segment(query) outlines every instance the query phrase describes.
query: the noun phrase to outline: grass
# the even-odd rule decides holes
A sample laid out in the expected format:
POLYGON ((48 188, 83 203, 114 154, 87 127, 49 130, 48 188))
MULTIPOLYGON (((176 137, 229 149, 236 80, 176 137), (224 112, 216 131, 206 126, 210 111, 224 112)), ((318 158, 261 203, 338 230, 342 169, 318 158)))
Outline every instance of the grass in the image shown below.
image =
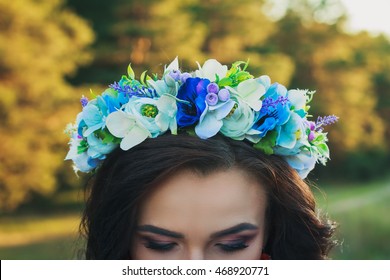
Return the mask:
POLYGON ((77 249, 79 214, 72 214, 66 213, 47 216, 36 215, 32 215, 10 218, 12 217, 0 218, 0 259, 71 259, 75 258, 77 249))
POLYGON ((58 238, 42 241, 34 242, 29 244, 7 247, 0 248, 0 259, 17 260, 41 259, 45 260, 52 259, 77 259, 77 251, 79 247, 75 236, 70 236, 68 237, 58 238))
MULTIPOLYGON (((324 212, 328 212, 330 218, 338 223, 337 237, 341 244, 334 249, 331 257, 335 259, 390 259, 390 220, 389 216, 390 210, 390 179, 368 183, 354 184, 332 184, 320 186, 323 192, 315 191, 319 207, 324 212)), ((77 250, 81 247, 77 233, 80 214, 79 208, 66 207, 68 202, 74 205, 80 204, 79 194, 61 194, 55 198, 56 204, 68 210, 64 213, 56 212, 52 214, 39 214, 33 215, 29 214, 0 217, 0 259, 77 259, 77 250)))
POLYGON ((374 182, 351 185, 339 184, 324 187, 325 197, 317 191, 316 195, 319 207, 329 214, 330 218, 338 223, 338 227, 336 235, 340 243, 333 251, 332 256, 335 259, 390 259, 390 244, 389 240, 390 232, 390 218, 388 213, 390 213, 390 180, 383 180, 374 182))

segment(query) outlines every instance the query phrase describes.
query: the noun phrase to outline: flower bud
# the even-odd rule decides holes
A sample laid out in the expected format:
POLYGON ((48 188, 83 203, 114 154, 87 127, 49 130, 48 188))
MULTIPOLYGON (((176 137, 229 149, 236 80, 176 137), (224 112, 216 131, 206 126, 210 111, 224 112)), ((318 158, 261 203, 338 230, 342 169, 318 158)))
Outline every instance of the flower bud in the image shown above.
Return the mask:
POLYGON ((213 106, 217 104, 218 102, 218 98, 217 94, 213 93, 208 93, 206 96, 206 101, 208 105, 213 106))
POLYGON ((180 79, 183 84, 185 83, 187 79, 192 77, 191 74, 190 74, 186 72, 185 72, 181 74, 180 79))
POLYGON ((308 138, 309 142, 313 141, 315 138, 315 133, 312 131, 311 130, 308 136, 308 138))
POLYGON ((181 76, 181 74, 180 70, 171 70, 173 71, 169 72, 169 75, 176 81, 180 80, 181 76))
POLYGON ((218 96, 219 100, 223 102, 229 100, 230 98, 230 93, 227 89, 223 88, 225 89, 221 89, 218 93, 218 96))
POLYGON ((207 87, 207 92, 209 93, 213 93, 218 94, 219 88, 217 84, 215 83, 210 83, 207 87))

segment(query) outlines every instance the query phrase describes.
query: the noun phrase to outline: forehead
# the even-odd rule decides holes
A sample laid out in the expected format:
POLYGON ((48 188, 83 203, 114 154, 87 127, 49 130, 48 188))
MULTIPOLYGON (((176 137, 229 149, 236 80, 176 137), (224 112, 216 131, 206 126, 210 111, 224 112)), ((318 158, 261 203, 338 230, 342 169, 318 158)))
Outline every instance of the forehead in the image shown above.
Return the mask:
POLYGON ((150 224, 183 233, 186 235, 197 234, 205 234, 209 233, 233 226, 240 223, 246 222, 261 226, 265 215, 266 201, 266 197, 264 189, 258 182, 241 170, 233 168, 226 171, 219 171, 206 175, 198 174, 188 170, 178 172, 172 176, 160 183, 145 201, 141 210, 140 224, 150 224))

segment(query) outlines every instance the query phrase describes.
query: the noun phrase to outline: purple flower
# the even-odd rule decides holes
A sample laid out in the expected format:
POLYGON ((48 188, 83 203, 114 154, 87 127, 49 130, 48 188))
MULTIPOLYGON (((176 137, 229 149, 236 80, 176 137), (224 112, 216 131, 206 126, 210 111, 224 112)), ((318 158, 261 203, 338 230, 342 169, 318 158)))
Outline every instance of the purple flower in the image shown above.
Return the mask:
POLYGON ((177 123, 179 127, 184 127, 192 125, 196 123, 199 119, 206 107, 206 103, 205 101, 207 93, 207 85, 211 82, 207 79, 195 78, 188 78, 184 84, 180 88, 176 97, 185 102, 178 102, 177 104, 178 110, 176 118, 177 118, 177 123))

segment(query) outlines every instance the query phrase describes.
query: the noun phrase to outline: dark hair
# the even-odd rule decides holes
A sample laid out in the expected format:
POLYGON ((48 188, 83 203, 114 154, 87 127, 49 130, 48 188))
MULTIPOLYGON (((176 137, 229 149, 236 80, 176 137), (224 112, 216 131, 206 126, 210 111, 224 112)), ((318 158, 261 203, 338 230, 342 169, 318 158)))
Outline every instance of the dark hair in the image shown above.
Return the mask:
POLYGON ((127 151, 118 148, 108 155, 94 177, 87 191, 88 198, 80 227, 81 232, 87 239, 85 255, 86 259, 131 259, 131 242, 135 232, 140 207, 144 198, 151 192, 159 181, 180 169, 188 169, 206 174, 219 170, 226 170, 233 167, 237 167, 256 177, 266 189, 268 198, 267 219, 267 238, 265 250, 273 259, 325 259, 333 245, 332 236, 335 226, 327 220, 323 221, 316 214, 314 197, 309 187, 299 176, 282 158, 272 155, 266 155, 242 141, 237 141, 218 136, 205 140, 187 135, 165 135, 157 138, 149 139, 127 151))

